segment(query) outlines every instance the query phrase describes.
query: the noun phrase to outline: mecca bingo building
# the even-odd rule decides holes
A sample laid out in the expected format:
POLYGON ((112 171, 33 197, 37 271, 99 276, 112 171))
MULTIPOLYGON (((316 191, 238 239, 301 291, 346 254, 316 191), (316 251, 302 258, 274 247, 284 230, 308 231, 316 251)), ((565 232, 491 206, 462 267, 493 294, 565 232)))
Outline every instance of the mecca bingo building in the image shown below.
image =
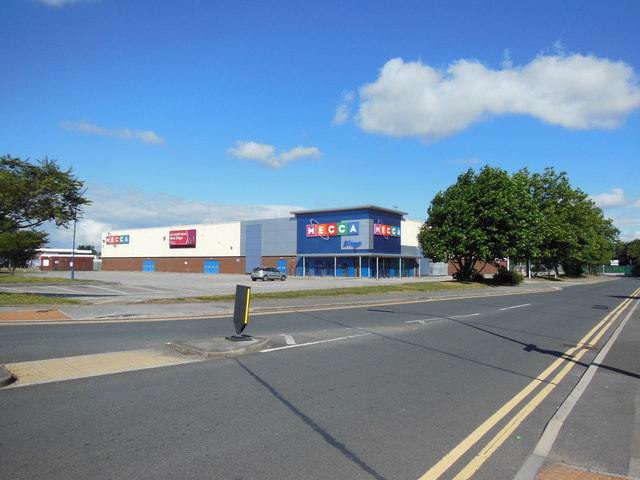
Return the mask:
POLYGON ((271 266, 288 275, 355 277, 404 277, 434 274, 436 265, 421 256, 417 238, 422 222, 405 219, 405 212, 369 205, 356 207, 297 211, 291 212, 291 217, 176 226, 132 229, 102 233, 102 269, 114 271, 183 272, 214 274, 235 273, 249 273, 256 266, 271 266))

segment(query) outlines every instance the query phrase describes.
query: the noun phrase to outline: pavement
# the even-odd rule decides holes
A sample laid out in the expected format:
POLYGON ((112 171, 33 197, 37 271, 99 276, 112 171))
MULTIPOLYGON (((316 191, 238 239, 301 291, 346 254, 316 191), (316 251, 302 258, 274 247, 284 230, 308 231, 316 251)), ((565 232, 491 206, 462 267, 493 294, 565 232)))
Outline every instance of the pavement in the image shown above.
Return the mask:
POLYGON ((622 314, 620 323, 575 387, 549 422, 534 451, 513 480, 589 480, 640 479, 640 354, 640 301, 639 288, 622 314))
MULTIPOLYGON (((545 429, 533 453, 512 480, 640 480, 640 354, 640 295, 631 299, 617 328, 545 429)), ((199 361, 203 359, 241 355, 266 348, 266 339, 253 337, 244 341, 234 341, 224 338, 212 338, 176 341, 159 348, 28 362, 0 367, 0 385, 9 388, 46 382, 199 361)), ((131 293, 87 302, 83 305, 41 309, 0 307, 0 323, 19 324, 23 322, 74 321, 108 321, 179 317, 228 316, 233 314, 234 302, 196 303, 130 303, 131 293)), ((404 301, 537 292, 574 286, 586 282, 612 280, 605 277, 559 282, 529 281, 514 287, 493 287, 488 289, 373 296, 323 297, 280 300, 251 300, 251 312, 262 311, 382 304, 404 301)), ((149 288, 149 284, 174 286, 177 280, 183 286, 192 282, 195 290, 203 283, 203 276, 182 274, 151 277, 147 274, 130 275, 127 271, 120 282, 112 282, 112 290, 125 292, 138 281, 147 282, 141 288, 149 288)), ((317 281, 289 278, 286 289, 323 288, 339 286, 355 286, 359 279, 328 279, 317 281)), ((204 286, 210 295, 228 293, 238 284, 247 283, 246 277, 223 276, 217 290, 210 285, 204 286)), ((105 272, 86 272, 86 280, 109 282, 110 276, 105 272)), ((283 288, 279 281, 256 285, 256 289, 283 288)), ((151 289, 150 297, 168 295, 164 291, 151 289)), ((379 279, 381 283, 394 283, 399 279, 379 279)), ((401 281, 425 281, 425 278, 401 281)), ((370 286, 372 279, 362 279, 370 286)))

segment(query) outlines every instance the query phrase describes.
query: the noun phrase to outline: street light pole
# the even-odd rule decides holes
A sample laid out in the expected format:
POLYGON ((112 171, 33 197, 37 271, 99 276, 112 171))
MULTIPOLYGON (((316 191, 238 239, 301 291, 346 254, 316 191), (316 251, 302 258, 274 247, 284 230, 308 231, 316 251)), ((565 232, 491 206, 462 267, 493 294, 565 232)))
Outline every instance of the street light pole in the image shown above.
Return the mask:
POLYGON ((71 272, 71 279, 73 280, 75 277, 75 254, 76 234, 77 214, 78 213, 74 212, 74 219, 73 238, 73 242, 71 260, 70 270, 71 272))

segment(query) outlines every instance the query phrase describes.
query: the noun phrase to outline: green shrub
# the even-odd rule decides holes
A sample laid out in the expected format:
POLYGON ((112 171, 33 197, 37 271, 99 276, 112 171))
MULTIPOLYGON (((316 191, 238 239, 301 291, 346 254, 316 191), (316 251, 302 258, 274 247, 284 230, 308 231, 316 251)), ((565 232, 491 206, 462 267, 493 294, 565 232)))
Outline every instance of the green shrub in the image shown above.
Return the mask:
POLYGON ((524 280, 524 276, 516 272, 508 270, 505 268, 501 268, 493 277, 493 281, 498 284, 503 284, 514 285, 522 283, 524 280))
POLYGON ((564 272, 566 276, 575 278, 582 277, 584 273, 583 263, 576 261, 568 261, 561 264, 564 272))
POLYGON ((640 277, 640 264, 635 264, 631 270, 631 276, 638 277, 640 277))
POLYGON ((484 283, 485 280, 484 275, 478 272, 474 272, 471 277, 471 281, 473 282, 480 283, 484 283))

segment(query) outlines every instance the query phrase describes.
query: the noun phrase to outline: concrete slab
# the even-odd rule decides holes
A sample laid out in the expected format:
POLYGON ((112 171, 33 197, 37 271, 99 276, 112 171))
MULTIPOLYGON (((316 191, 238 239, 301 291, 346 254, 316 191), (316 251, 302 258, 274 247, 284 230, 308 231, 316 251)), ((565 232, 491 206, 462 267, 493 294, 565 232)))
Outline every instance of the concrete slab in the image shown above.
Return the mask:
POLYGON ((15 375, 8 371, 2 367, 0 367, 0 388, 15 382, 16 378, 15 375))
POLYGON ((191 355, 195 355, 206 358, 218 358, 233 357, 245 354, 257 352, 268 347, 268 340, 260 337, 251 337, 251 340, 245 341, 232 341, 222 337, 218 338, 210 338, 186 340, 171 342, 169 346, 182 354, 191 355))

